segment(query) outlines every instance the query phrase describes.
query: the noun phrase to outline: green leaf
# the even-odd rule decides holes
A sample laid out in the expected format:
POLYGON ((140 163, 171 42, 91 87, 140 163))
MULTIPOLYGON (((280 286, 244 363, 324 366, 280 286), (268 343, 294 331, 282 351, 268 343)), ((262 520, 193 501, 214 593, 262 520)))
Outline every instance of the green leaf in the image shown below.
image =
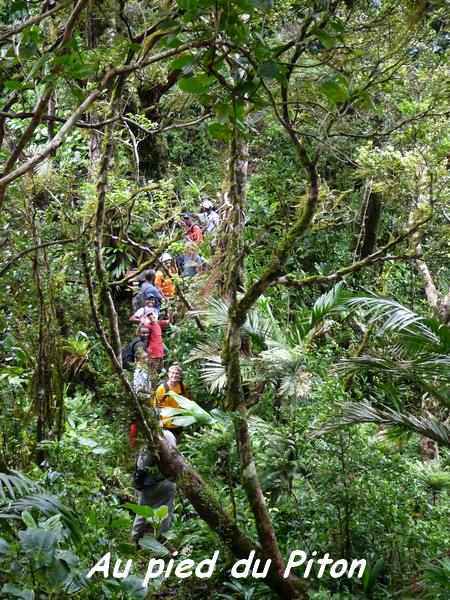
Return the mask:
POLYGON ((343 75, 339 74, 335 74, 335 75, 328 77, 321 82, 319 87, 322 93, 326 95, 328 98, 334 102, 344 102, 349 99, 350 95, 349 92, 348 83, 346 79, 343 75))
POLYGON ((28 528, 37 528, 37 525, 33 517, 29 511, 26 510, 22 512, 21 516, 23 521, 28 528))
POLYGON ((224 123, 212 123, 208 128, 209 134, 216 140, 227 140, 231 139, 231 130, 229 126, 224 123))
POLYGON ((217 122, 220 123, 224 123, 229 120, 228 119, 232 113, 233 109, 230 103, 219 103, 214 106, 214 110, 216 115, 217 122))
POLYGON ((191 54, 187 54, 182 56, 181 56, 172 61, 171 65, 171 69, 176 70, 181 70, 184 74, 188 74, 191 70, 196 61, 197 57, 191 54))
POLYGON ((35 591, 21 588, 13 584, 8 583, 3 586, 1 591, 6 594, 6 593, 18 598, 22 598, 24 600, 34 600, 35 596, 34 592, 35 591))
POLYGON ((79 444, 83 446, 86 446, 90 448, 94 448, 98 446, 97 442, 94 440, 90 438, 86 438, 82 436, 79 436, 78 439, 79 444))
POLYGON ((319 40, 323 46, 326 50, 332 49, 335 45, 335 40, 329 33, 322 29, 315 27, 312 31, 319 40))
POLYGON ((196 422, 196 418, 192 416, 182 416, 180 417, 176 417, 172 420, 172 424, 178 426, 188 426, 196 422))
POLYGON ((164 520, 168 515, 168 507, 165 505, 163 505, 155 509, 155 516, 159 518, 160 520, 164 520))
POLYGON ((136 514, 140 516, 142 516, 146 518, 150 518, 154 517, 155 512, 153 508, 149 506, 143 505, 138 505, 131 503, 127 503, 123 505, 122 504, 123 508, 125 508, 130 510, 136 514))
POLYGON ((198 94, 203 94, 207 92, 212 84, 216 81, 214 76, 201 75, 194 78, 183 78, 179 80, 178 85, 181 90, 189 93, 198 94))
POLYGON ((280 70, 281 65, 277 62, 273 60, 268 60, 258 66, 258 73, 261 78, 266 79, 275 79, 279 76, 280 70))
POLYGON ((0 537, 0 554, 4 554, 8 553, 10 545, 4 538, 0 537))
POLYGON ((125 579, 121 580, 121 586, 123 591, 127 594, 127 598, 131 598, 134 600, 146 600, 148 592, 147 588, 143 584, 143 580, 133 575, 128 575, 125 579))
POLYGON ((169 554, 168 549, 154 538, 150 536, 146 536, 139 540, 139 545, 144 549, 149 550, 158 556, 165 556, 169 554))
POLYGON ((10 14, 12 14, 15 12, 21 11, 26 9, 27 7, 27 3, 23 0, 15 0, 10 6, 10 14))
POLYGON ((7 80, 5 81, 4 82, 4 86, 6 89, 17 90, 22 90, 28 87, 21 82, 16 80, 7 80))
MULTIPOLYGON (((127 556, 136 554, 136 545, 128 542, 122 542, 116 545, 118 554, 119 553, 127 556)), ((113 522, 112 526, 115 527, 113 522)))
POLYGON ((345 32, 345 24, 340 21, 335 20, 329 22, 332 29, 338 33, 342 33, 341 34, 345 32))
POLYGON ((46 530, 42 529, 28 529, 24 531, 19 531, 18 535, 22 549, 27 553, 31 555, 38 566, 48 566, 53 562, 58 541, 58 531, 55 527, 55 529, 46 530))

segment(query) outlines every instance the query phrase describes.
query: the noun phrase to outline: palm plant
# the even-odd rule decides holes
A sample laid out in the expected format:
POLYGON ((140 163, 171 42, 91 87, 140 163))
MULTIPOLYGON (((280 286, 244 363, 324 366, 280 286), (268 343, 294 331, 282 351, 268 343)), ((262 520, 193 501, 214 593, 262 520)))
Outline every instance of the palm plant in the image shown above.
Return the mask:
POLYGON ((377 335, 389 335, 387 356, 362 356, 345 360, 336 366, 340 374, 356 374, 370 370, 382 373, 398 382, 405 381, 412 384, 433 399, 437 404, 436 415, 424 410, 417 415, 383 406, 379 408, 363 403, 348 403, 341 406, 336 417, 313 434, 315 436, 332 431, 345 425, 357 423, 375 423, 398 430, 413 432, 450 447, 450 427, 439 417, 450 407, 450 329, 437 318, 424 317, 391 300, 375 297, 357 297, 346 300, 345 305, 350 309, 361 308, 372 323, 381 322, 377 335))
MULTIPOLYGON (((278 324, 266 299, 262 298, 256 307, 249 311, 246 321, 242 328, 242 338, 249 342, 241 352, 241 372, 245 382, 254 384, 259 397, 266 385, 275 388, 284 396, 293 398, 305 395, 308 388, 309 377, 306 369, 305 350, 315 336, 326 331, 333 324, 329 318, 340 311, 347 296, 341 281, 328 292, 319 297, 312 308, 300 311, 288 326, 283 328, 278 324)), ((213 392, 222 389, 226 386, 226 374, 221 355, 222 340, 228 325, 228 305, 225 300, 210 299, 206 307, 195 312, 206 323, 215 329, 215 337, 211 336, 192 351, 188 361, 202 361, 201 377, 213 392)))
POLYGON ((47 517, 52 517, 59 514, 61 521, 69 533, 72 540, 77 544, 81 543, 82 535, 81 529, 75 513, 70 509, 63 505, 58 497, 47 493, 42 485, 30 479, 23 474, 17 471, 11 471, 11 473, 0 473, 0 518, 7 519, 20 519, 21 512, 34 509, 40 512, 47 517))

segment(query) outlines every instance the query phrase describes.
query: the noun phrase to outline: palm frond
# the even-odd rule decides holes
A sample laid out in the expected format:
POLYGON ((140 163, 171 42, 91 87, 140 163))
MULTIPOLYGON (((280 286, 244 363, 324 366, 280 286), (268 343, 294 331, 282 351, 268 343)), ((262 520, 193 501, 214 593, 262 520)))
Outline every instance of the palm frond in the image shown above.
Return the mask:
POLYGON ((341 406, 338 415, 331 421, 325 424, 319 429, 313 432, 311 437, 318 437, 330 433, 348 425, 364 423, 376 423, 385 427, 395 427, 414 432, 419 435, 427 437, 447 447, 450 447, 450 428, 433 415, 427 412, 420 416, 416 416, 408 413, 403 414, 386 407, 382 409, 376 408, 367 404, 359 403, 348 403, 341 406))
POLYGON ((61 521, 70 532, 72 539, 76 544, 80 544, 82 540, 82 531, 78 522, 75 512, 65 506, 56 496, 44 493, 39 493, 28 496, 24 496, 10 503, 8 507, 9 513, 0 513, 0 518, 9 518, 13 515, 18 514, 25 510, 35 509, 44 514, 47 518, 59 514, 61 517, 61 521))
POLYGON ((344 308, 349 295, 344 286, 344 282, 339 282, 330 290, 319 297, 316 301, 312 309, 310 317, 310 322, 311 328, 324 320, 328 315, 335 314, 344 308))
POLYGON ((347 308, 362 308, 371 323, 383 321, 377 332, 380 336, 388 332, 398 335, 398 341, 395 349, 400 356, 415 357, 419 352, 438 353, 447 353, 450 349, 450 335, 444 331, 439 320, 424 317, 412 311, 406 307, 392 300, 378 297, 353 297, 345 300, 343 305, 347 308))
POLYGON ((12 474, 0 473, 0 493, 2 500, 2 504, 0 507, 0 518, 6 519, 19 518, 20 513, 25 510, 35 509, 43 513, 46 517, 50 517, 60 513, 61 520, 70 532, 75 543, 81 543, 82 533, 75 512, 64 506, 58 497, 46 493, 42 485, 30 479, 23 474, 17 471, 11 471, 12 474))
POLYGON ((228 311, 229 305, 224 299, 217 299, 210 297, 206 305, 200 309, 191 311, 189 313, 199 317, 210 325, 223 329, 227 327, 228 323, 228 311))
POLYGON ((384 358, 364 356, 341 360, 336 366, 337 373, 343 375, 356 375, 366 371, 384 372, 396 378, 402 378, 416 385, 437 398, 441 403, 450 407, 450 401, 448 393, 450 385, 450 356, 440 355, 432 355, 422 354, 411 360, 398 360, 388 357, 384 358))
POLYGON ((0 473, 0 497, 2 501, 2 504, 6 504, 28 494, 43 491, 43 487, 38 483, 33 481, 20 472, 11 469, 11 473, 0 473))

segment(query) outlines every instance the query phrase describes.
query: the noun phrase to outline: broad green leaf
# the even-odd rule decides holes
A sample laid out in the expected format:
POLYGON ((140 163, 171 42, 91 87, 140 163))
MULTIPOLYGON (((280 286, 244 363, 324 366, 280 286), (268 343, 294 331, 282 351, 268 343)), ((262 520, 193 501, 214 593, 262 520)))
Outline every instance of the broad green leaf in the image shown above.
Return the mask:
POLYGON ((131 503, 127 503, 123 505, 122 506, 122 507, 130 510, 136 514, 140 516, 142 516, 146 518, 150 518, 154 517, 154 510, 152 507, 144 505, 138 505, 131 503))
POLYGON ((17 90, 22 90, 26 88, 27 86, 21 82, 16 80, 8 80, 4 81, 4 86, 6 89, 17 90))
POLYGON ((280 70, 281 65, 277 62, 273 60, 268 60, 258 66, 258 72, 259 76, 265 79, 275 79, 279 76, 280 70))
POLYGON ((172 61, 171 65, 171 69, 176 70, 182 70, 183 73, 186 74, 189 72, 193 64, 196 60, 196 56, 191 54, 186 54, 179 57, 172 61))
POLYGON ((18 535, 22 549, 29 554, 31 554, 34 560, 38 566, 48 566, 53 562, 58 541, 58 533, 57 529, 52 529, 48 530, 42 529, 26 529, 28 530, 18 532, 18 535))
POLYGON ((164 520, 168 515, 168 507, 165 505, 163 505, 155 509, 155 516, 157 516, 160 520, 164 520))
POLYGON ((206 93, 215 80, 214 76, 201 75, 194 78, 183 78, 179 80, 178 85, 181 90, 189 93, 198 94, 202 94, 206 93))
POLYGON ((229 103, 219 103, 214 106, 214 110, 216 115, 217 122, 221 124, 227 122, 233 111, 232 105, 229 103))
POLYGON ((214 139, 225 140, 229 140, 231 137, 231 131, 230 127, 226 124, 215 122, 210 124, 208 129, 210 134, 214 139))
POLYGON ((147 587, 143 587, 143 580, 138 577, 134 575, 130 575, 125 578, 121 580, 121 584, 122 590, 126 593, 126 597, 135 600, 145 600, 147 597, 147 587))
POLYGON ((319 40, 325 49, 329 50, 335 46, 335 39, 329 33, 322 29, 315 27, 312 31, 319 40))
POLYGON ((349 99, 350 94, 349 93, 348 83, 346 79, 343 75, 339 74, 334 75, 326 78, 320 84, 320 88, 321 92, 334 102, 344 102, 349 99))
POLYGON ((37 527, 37 525, 33 517, 29 511, 26 510, 22 512, 21 516, 23 521, 27 527, 32 529, 37 527))
POLYGON ((342 33, 341 34, 345 32, 345 26, 343 22, 336 20, 334 20, 329 22, 332 29, 338 33, 342 33))
POLYGON ((14 597, 23 599, 24 600, 34 600, 35 594, 33 590, 24 589, 17 586, 13 584, 7 583, 3 587, 1 591, 5 594, 8 594, 14 597))
POLYGON ((85 446, 92 448, 94 448, 98 446, 97 442, 94 440, 90 438, 82 437, 84 436, 80 436, 77 438, 80 445, 85 446))
POLYGON ((4 554, 8 553, 10 545, 4 538, 0 537, 0 554, 4 554))
POLYGON ((181 416, 183 417, 176 417, 172 420, 172 424, 178 426, 188 426, 196 422, 196 418, 192 416, 185 416, 187 417, 181 416))
POLYGON ((154 538, 150 536, 146 536, 139 540, 139 545, 144 549, 149 550, 158 556, 165 556, 169 554, 168 549, 154 538))
MULTIPOLYGON (((116 548, 118 553, 121 554, 128 556, 128 555, 132 555, 136 554, 136 545, 132 543, 126 542, 122 542, 118 544, 117 544, 116 548)), ((115 527, 113 522, 111 526, 115 527)))

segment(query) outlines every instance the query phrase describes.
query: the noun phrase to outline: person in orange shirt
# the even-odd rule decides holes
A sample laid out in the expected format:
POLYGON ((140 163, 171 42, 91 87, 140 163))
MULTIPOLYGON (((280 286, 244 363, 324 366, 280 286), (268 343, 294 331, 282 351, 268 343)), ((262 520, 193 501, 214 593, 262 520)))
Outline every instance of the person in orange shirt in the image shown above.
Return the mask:
POLYGON ((177 273, 175 268, 173 262, 171 255, 167 253, 165 253, 161 256, 160 261, 164 266, 169 275, 161 270, 158 270, 155 277, 155 284, 158 288, 164 295, 168 299, 172 299, 175 294, 175 286, 172 280, 171 275, 176 275, 177 273))

